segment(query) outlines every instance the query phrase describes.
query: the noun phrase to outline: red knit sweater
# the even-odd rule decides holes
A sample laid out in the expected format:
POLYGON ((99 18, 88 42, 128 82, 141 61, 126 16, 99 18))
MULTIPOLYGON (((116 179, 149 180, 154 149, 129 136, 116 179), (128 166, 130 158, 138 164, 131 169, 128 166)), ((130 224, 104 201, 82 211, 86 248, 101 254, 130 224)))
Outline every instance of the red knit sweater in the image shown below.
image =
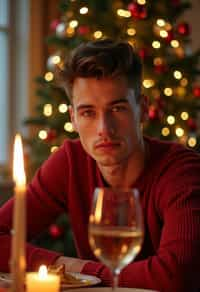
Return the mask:
MULTIPOLYGON (((200 155, 177 144, 169 142, 163 142, 145 137, 149 144, 150 154, 144 170, 134 185, 140 190, 145 224, 145 237, 142 249, 135 261, 127 266, 121 273, 119 282, 120 286, 154 289, 163 292, 191 292, 200 287, 199 273, 200 269, 200 155)), ((65 141, 62 147, 49 158, 38 171, 28 187, 27 196, 27 235, 29 241, 43 230, 61 213, 68 212, 78 253, 81 258, 95 260, 85 265, 82 272, 100 277, 105 285, 109 285, 111 281, 111 276, 107 268, 95 259, 88 243, 87 230, 89 214, 93 192, 95 187, 104 185, 103 179, 95 161, 85 153, 79 141, 65 141)), ((0 210, 0 271, 9 271, 8 262, 10 255, 10 233, 12 222, 13 201, 11 198, 0 210)), ((27 269, 33 270, 43 263, 50 264, 58 257, 58 253, 35 247, 27 243, 27 269)))

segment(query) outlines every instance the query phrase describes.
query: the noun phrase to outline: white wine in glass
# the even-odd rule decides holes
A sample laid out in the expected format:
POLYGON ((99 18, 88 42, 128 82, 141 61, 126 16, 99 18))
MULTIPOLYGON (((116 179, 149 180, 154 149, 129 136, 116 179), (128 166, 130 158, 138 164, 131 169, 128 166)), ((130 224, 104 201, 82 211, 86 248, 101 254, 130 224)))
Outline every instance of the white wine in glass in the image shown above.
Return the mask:
POLYGON ((119 273, 125 266, 132 262, 141 249, 143 238, 143 219, 138 189, 96 188, 94 194, 92 206, 89 221, 89 227, 88 231, 89 237, 89 242, 95 256, 110 269, 113 275, 113 290, 117 287, 119 273))

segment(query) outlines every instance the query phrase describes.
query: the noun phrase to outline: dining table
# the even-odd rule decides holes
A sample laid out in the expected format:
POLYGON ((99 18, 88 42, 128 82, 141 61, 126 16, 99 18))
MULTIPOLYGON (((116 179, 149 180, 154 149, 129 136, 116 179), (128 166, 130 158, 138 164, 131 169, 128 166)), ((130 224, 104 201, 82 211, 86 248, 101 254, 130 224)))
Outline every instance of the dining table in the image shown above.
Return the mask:
MULTIPOLYGON (((72 287, 62 287, 60 291, 63 292, 113 292, 113 291, 112 287, 106 287, 98 286, 92 285, 94 286, 80 287, 76 288, 72 287)), ((0 273, 0 292, 8 292, 10 291, 10 287, 11 281, 10 283, 10 278, 7 278, 9 274, 4 273, 0 273)), ((158 291, 146 289, 134 288, 121 287, 117 287, 115 290, 115 292, 158 292, 158 291)))
MULTIPOLYGON (((68 292, 113 292, 112 288, 110 287, 88 287, 86 288, 71 289, 65 290, 68 292)), ((115 289, 115 292, 157 292, 154 290, 141 289, 135 288, 131 288, 119 287, 115 289)))

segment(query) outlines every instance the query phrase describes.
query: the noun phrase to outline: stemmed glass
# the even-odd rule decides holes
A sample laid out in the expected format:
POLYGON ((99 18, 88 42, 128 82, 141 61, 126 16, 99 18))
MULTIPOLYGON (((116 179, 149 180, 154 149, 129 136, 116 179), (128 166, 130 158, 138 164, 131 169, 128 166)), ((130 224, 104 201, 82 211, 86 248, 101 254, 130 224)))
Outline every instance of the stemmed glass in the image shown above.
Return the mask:
POLYGON ((91 211, 89 219, 89 229, 88 227, 89 242, 92 250, 95 256, 110 269, 113 275, 113 289, 114 291, 118 284, 118 276, 121 270, 127 265, 134 260, 136 256, 140 251, 143 240, 143 219, 139 195, 139 190, 127 188, 122 189, 108 188, 95 188, 91 211))

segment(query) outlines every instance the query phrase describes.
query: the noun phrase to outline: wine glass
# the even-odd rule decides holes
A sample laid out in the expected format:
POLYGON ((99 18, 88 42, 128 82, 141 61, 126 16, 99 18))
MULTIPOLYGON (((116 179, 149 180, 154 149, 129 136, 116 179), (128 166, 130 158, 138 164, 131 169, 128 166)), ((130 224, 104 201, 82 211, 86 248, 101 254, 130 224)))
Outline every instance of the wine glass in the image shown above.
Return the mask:
POLYGON ((91 211, 89 219, 89 229, 88 227, 89 242, 92 250, 95 256, 110 269, 113 275, 113 291, 118 285, 118 276, 121 270, 127 265, 134 260, 134 259, 139 252, 143 241, 143 219, 139 195, 139 191, 136 189, 125 188, 121 189, 115 188, 95 188, 91 211))

